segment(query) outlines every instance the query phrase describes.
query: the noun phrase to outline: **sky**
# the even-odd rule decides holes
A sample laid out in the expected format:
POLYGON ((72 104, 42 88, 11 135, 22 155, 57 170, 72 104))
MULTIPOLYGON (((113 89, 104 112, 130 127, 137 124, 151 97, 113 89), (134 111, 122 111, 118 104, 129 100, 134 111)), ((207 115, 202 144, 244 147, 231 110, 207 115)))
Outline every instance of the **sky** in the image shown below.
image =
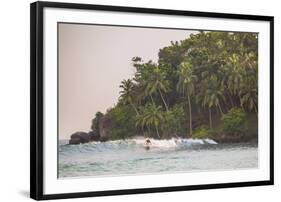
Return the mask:
POLYGON ((68 139, 74 132, 81 131, 90 132, 91 122, 97 111, 105 113, 108 108, 112 107, 117 103, 120 89, 119 86, 123 79, 132 78, 135 71, 130 60, 135 56, 139 56, 145 61, 151 60, 157 62, 159 49, 170 45, 170 41, 179 41, 188 37, 188 36, 195 31, 146 28, 107 26, 75 24, 59 24, 59 64, 58 69, 59 75, 58 79, 59 89, 59 127, 59 139, 68 139))

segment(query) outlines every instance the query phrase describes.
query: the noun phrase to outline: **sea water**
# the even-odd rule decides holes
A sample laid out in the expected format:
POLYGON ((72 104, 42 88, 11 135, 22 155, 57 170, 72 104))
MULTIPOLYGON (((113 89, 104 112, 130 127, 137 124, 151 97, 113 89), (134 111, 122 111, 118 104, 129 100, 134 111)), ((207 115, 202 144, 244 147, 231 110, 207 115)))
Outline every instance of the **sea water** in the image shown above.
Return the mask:
POLYGON ((258 148, 256 143, 222 144, 218 144, 214 141, 210 139, 181 139, 159 140, 151 139, 151 145, 149 150, 145 149, 144 145, 145 139, 141 138, 102 142, 94 142, 76 145, 68 145, 66 141, 60 141, 58 156, 59 160, 58 169, 58 178, 92 176, 92 177, 127 175, 160 173, 191 172, 222 170, 249 169, 253 169, 258 167, 258 148))

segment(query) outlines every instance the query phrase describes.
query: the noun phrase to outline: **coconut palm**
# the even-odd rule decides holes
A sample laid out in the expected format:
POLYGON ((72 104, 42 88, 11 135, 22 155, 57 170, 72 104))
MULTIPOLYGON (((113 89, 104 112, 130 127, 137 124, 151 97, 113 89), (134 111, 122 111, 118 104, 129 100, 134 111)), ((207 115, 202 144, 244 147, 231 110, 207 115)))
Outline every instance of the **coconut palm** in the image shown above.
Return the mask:
POLYGON ((191 100, 190 96, 193 94, 194 90, 194 84, 197 80, 197 77, 193 72, 192 66, 190 62, 182 62, 179 67, 179 73, 178 71, 179 76, 179 80, 177 86, 177 91, 182 93, 187 96, 188 103, 189 109, 189 135, 192 136, 192 115, 191 104, 191 100))
POLYGON ((258 98, 257 98, 258 96, 257 89, 249 89, 248 91, 244 92, 244 94, 245 95, 241 96, 241 104, 242 106, 246 106, 250 111, 254 110, 257 114, 258 109, 257 111, 257 102, 258 98))
POLYGON ((246 75, 242 84, 242 87, 239 94, 241 98, 240 100, 241 104, 241 106, 249 109, 249 111, 250 111, 254 110, 257 114, 258 110, 258 98, 257 79, 257 73, 256 73, 253 71, 251 75, 246 75))
POLYGON ((154 98, 153 100, 152 94, 150 94, 147 92, 146 91, 147 87, 152 79, 151 78, 153 74, 153 69, 155 68, 155 64, 151 61, 147 61, 149 62, 143 64, 135 63, 134 64, 135 69, 136 67, 136 71, 135 75, 134 80, 136 83, 139 90, 137 97, 139 97, 140 100, 144 100, 145 98, 149 96, 151 100, 152 103, 154 103, 154 98))
POLYGON ((168 106, 164 98, 163 93, 164 92, 165 94, 168 90, 168 82, 165 77, 165 74, 161 71, 159 67, 155 66, 152 73, 150 76, 150 77, 146 83, 145 92, 145 94, 151 96, 156 92, 158 92, 164 104, 166 111, 169 111, 168 106))
POLYGON ((237 54, 233 54, 230 58, 229 56, 229 61, 227 62, 226 69, 227 79, 226 84, 228 88, 232 95, 238 95, 240 87, 241 87, 241 83, 243 79, 243 70, 241 67, 241 59, 239 55, 237 54))
POLYGON ((208 105, 210 107, 214 107, 212 106, 218 107, 218 108, 222 115, 223 113, 223 111, 220 102, 222 101, 220 100, 225 100, 224 93, 224 87, 220 85, 216 76, 212 76, 207 82, 208 82, 208 86, 205 91, 205 94, 203 103, 204 105, 208 105))
POLYGON ((159 130, 159 126, 160 126, 164 119, 162 108, 161 106, 158 106, 153 103, 154 104, 147 104, 143 109, 141 113, 137 117, 136 126, 140 126, 143 127, 145 126, 149 128, 153 126, 155 128, 158 138, 160 138, 159 130))
POLYGON ((122 81, 120 86, 119 87, 123 89, 119 92, 120 94, 120 99, 124 104, 129 103, 135 111, 138 116, 139 114, 139 113, 136 107, 133 102, 133 100, 135 96, 135 88, 134 84, 131 79, 127 79, 122 81))
POLYGON ((212 108, 217 106, 221 114, 223 114, 222 108, 220 102, 222 101, 220 100, 225 100, 224 93, 224 87, 221 85, 216 76, 212 75, 209 79, 208 78, 205 82, 203 93, 202 100, 202 104, 204 107, 208 107, 209 116, 209 120, 210 128, 212 128, 212 108))

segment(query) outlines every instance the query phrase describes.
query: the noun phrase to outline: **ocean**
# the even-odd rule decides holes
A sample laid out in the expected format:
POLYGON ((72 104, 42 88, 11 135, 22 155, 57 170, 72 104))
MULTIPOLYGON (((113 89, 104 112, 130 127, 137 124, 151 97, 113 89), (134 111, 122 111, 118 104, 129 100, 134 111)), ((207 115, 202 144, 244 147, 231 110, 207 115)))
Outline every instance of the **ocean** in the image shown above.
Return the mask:
POLYGON ((105 176, 131 175, 161 173, 192 172, 212 171, 219 170, 252 169, 258 168, 258 148, 257 143, 218 144, 214 141, 210 139, 181 139, 159 140, 151 139, 151 146, 148 151, 144 146, 145 138, 134 138, 136 139, 121 140, 102 142, 94 142, 77 145, 68 145, 66 140, 59 140, 58 156, 59 158, 58 169, 58 178, 98 177, 105 176))

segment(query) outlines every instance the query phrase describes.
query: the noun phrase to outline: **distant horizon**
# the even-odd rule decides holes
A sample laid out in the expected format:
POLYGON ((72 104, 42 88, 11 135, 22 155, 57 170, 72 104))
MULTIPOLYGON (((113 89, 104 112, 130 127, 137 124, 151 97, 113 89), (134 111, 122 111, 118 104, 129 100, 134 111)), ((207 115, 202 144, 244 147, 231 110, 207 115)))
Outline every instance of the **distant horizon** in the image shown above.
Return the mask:
POLYGON ((78 131, 90 132, 91 122, 97 111, 105 113, 107 109, 111 108, 117 103, 120 91, 119 86, 121 81, 132 77, 134 73, 134 68, 131 64, 131 59, 136 56, 140 57, 145 61, 151 60, 158 63, 158 55, 159 49, 170 45, 172 41, 179 41, 188 38, 190 34, 198 32, 197 31, 149 28, 108 26, 75 24, 59 24, 59 108, 59 139, 68 139, 70 135, 78 131))

